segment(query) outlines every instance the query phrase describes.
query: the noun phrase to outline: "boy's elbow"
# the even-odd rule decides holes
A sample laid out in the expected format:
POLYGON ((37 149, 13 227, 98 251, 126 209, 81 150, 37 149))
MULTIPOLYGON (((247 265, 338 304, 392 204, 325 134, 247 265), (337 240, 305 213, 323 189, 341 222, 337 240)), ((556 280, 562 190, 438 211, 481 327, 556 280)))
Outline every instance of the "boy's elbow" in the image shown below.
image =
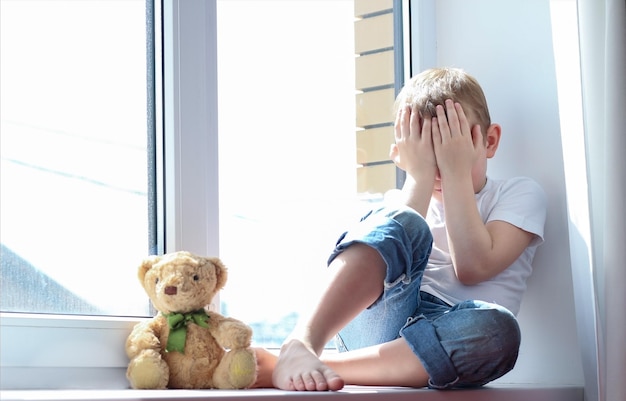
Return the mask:
POLYGON ((457 278, 463 285, 470 286, 478 284, 488 279, 484 273, 470 266, 465 266, 464 269, 462 265, 456 268, 456 274, 457 278))
POLYGON ((478 284, 484 280, 479 279, 472 275, 467 275, 463 275, 457 276, 459 280, 463 285, 468 286, 472 286, 478 284))

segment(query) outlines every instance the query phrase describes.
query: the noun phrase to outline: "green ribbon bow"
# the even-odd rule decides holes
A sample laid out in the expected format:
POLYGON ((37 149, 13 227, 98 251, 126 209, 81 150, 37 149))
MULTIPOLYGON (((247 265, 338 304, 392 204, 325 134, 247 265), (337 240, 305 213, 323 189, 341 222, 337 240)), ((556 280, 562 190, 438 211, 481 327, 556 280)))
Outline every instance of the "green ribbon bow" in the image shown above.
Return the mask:
POLYGON ((190 323, 194 323, 204 328, 209 328, 208 321, 209 317, 205 311, 206 310, 198 310, 187 313, 176 313, 164 314, 168 322, 170 330, 166 348, 166 352, 176 351, 182 353, 184 353, 187 331, 187 325, 190 323))

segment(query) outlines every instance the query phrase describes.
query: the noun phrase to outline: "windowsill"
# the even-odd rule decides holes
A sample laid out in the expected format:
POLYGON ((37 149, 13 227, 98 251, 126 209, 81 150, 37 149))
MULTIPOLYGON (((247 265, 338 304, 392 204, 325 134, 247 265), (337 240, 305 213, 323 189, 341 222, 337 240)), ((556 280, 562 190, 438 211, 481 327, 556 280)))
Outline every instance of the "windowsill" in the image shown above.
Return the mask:
POLYGON ((409 400, 432 401, 445 399, 451 401, 500 401, 504 399, 508 401, 526 401, 530 399, 537 401, 583 401, 583 388, 579 386, 521 385, 494 384, 478 389, 445 391, 426 389, 417 389, 394 387, 373 387, 347 386, 344 390, 336 392, 291 392, 272 389, 230 390, 54 390, 0 391, 0 399, 7 401, 58 401, 63 400, 82 401, 134 401, 157 400, 196 400, 209 399, 250 400, 267 399, 294 400, 298 401, 317 398, 344 400, 391 400, 398 401, 409 400))
POLYGON ((236 390, 185 390, 145 391, 124 389, 129 385, 124 375, 128 361, 124 351, 124 342, 130 330, 137 320, 130 318, 98 318, 21 315, 0 313, 0 349, 0 400, 58 401, 62 400, 123 401, 186 399, 191 400, 219 398, 233 400, 279 399, 284 401, 310 399, 314 397, 347 400, 427 400, 502 401, 583 401, 583 385, 543 384, 508 384, 499 380, 481 389, 445 391, 389 387, 368 387, 348 386, 343 391, 318 393, 304 392, 289 392, 272 389, 236 390), (42 389, 59 388, 58 390, 36 390, 42 389))

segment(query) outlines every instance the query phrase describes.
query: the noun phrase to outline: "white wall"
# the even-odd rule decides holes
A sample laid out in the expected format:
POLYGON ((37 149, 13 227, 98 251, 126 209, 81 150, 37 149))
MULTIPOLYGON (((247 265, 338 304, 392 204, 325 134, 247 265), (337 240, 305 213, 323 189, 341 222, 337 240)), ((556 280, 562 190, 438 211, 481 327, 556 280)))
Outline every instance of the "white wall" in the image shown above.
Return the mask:
POLYGON ((532 177, 540 183, 548 194, 548 215, 544 243, 537 252, 534 272, 529 281, 519 318, 522 329, 522 347, 516 368, 498 381, 504 383, 583 384, 582 365, 577 337, 571 272, 562 150, 550 16, 549 0, 443 0, 431 1, 418 0, 412 2, 413 32, 413 72, 432 66, 459 66, 476 77, 483 87, 490 107, 492 121, 502 125, 502 139, 496 157, 490 161, 488 174, 495 178, 523 175, 532 177))

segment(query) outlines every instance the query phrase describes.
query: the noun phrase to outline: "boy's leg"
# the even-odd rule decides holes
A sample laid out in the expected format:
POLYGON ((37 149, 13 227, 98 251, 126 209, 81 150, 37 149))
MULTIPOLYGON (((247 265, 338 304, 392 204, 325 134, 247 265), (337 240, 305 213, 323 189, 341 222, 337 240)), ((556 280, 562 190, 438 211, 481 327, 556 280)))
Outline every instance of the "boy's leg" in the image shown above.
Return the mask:
POLYGON ((344 246, 350 246, 355 237, 369 244, 376 249, 386 263, 383 291, 376 301, 363 310, 342 329, 335 338, 335 344, 340 351, 349 351, 385 343, 397 339, 401 330, 406 324, 408 319, 414 315, 420 305, 420 289, 422 277, 431 250, 432 238, 429 227, 421 217, 411 209, 403 208, 398 210, 387 210, 371 218, 377 228, 372 234, 349 233, 338 245, 336 252, 341 252, 344 246))
MULTIPOLYGON (((423 387, 427 385, 429 377, 419 359, 411 350, 408 344, 402 339, 397 339, 390 342, 352 351, 337 353, 329 353, 322 356, 321 361, 333 371, 339 375, 345 384, 358 385, 391 386, 423 387)), ((258 376, 254 387, 261 388, 274 387, 272 376, 278 357, 273 353, 264 349, 256 349, 258 367, 258 376)))
POLYGON ((351 351, 336 353, 330 353, 323 356, 322 361, 342 377, 346 384, 372 386, 392 386, 427 387, 429 376, 418 357, 414 354, 406 341, 402 337, 389 342, 351 351))
MULTIPOLYGON (((521 339, 517 319, 507 310, 497 305, 478 301, 466 301, 452 307, 450 311, 431 321, 423 317, 411 320, 402 330, 403 337, 383 344, 341 353, 325 355, 322 361, 348 384, 363 385, 381 385, 421 387, 427 385, 436 388, 473 387, 483 385, 500 377, 512 369, 517 359, 521 339)), ((265 380, 260 379, 259 386, 272 386, 266 371, 272 371, 277 357, 265 352, 257 355, 262 365, 260 371, 265 373, 265 380)))
MULTIPOLYGON (((273 381, 276 387, 292 390, 337 390, 343 386, 344 380, 333 370, 317 358, 325 345, 337 332, 358 315, 367 319, 352 327, 351 331, 357 330, 357 337, 369 338, 361 346, 391 341, 398 337, 399 330, 414 311, 418 301, 419 284, 424 267, 427 261, 432 240, 428 226, 418 214, 407 208, 399 210, 382 210, 365 219, 363 224, 343 236, 331 258, 330 267, 335 274, 310 318, 283 346, 274 370, 273 381)), ((355 364, 365 364, 370 360, 361 356, 352 360, 352 368, 356 368, 355 364)), ((400 348, 385 348, 386 351, 395 351, 400 348)), ((387 352, 392 356, 398 356, 392 352, 387 352)))
POLYGON ((403 337, 428 371, 430 376, 428 383, 430 387, 444 389, 449 388, 481 386, 507 373, 514 367, 518 354, 521 338, 518 324, 513 314, 501 306, 481 301, 466 301, 452 307, 448 312, 432 320, 418 317, 410 322, 400 331, 403 337))
POLYGON ((349 247, 334 259, 330 266, 334 272, 334 276, 308 321, 281 346, 280 356, 274 368, 273 381, 276 387, 287 390, 337 390, 343 387, 344 381, 339 375, 320 361, 318 357, 329 340, 346 324, 360 312, 375 301, 382 293, 386 267, 383 260, 376 250, 364 244, 356 243, 349 247))

